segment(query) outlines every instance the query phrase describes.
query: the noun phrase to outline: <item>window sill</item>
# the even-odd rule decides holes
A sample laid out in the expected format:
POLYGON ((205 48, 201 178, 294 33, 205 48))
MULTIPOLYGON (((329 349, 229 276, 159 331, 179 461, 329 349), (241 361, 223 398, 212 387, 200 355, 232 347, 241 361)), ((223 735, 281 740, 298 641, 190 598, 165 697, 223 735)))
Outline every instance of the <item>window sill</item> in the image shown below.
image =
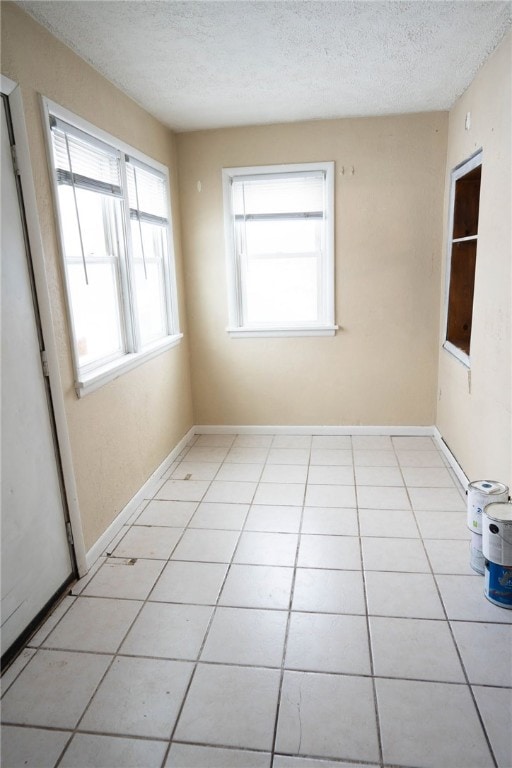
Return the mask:
POLYGON ((470 368, 470 357, 464 352, 449 341, 444 341, 443 347, 446 351, 454 357, 462 364, 467 368, 470 368))
POLYGON ((109 382, 117 378, 121 375, 135 368, 168 350, 178 345, 183 337, 183 334, 179 333, 168 337, 141 352, 127 354, 120 358, 105 365, 86 375, 84 373, 75 383, 75 389, 78 397, 81 398, 95 391, 109 382))
POLYGON ((334 336, 339 327, 336 325, 322 325, 324 326, 284 327, 261 328, 254 327, 226 328, 228 335, 232 338, 284 337, 302 337, 325 336, 334 336))

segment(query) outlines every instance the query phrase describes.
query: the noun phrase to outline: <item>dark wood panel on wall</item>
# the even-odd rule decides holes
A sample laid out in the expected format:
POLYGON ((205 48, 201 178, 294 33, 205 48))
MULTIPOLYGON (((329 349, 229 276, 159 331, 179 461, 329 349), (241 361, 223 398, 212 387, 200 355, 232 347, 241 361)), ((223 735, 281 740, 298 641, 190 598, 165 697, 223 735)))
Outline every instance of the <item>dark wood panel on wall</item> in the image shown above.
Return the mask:
POLYGON ((476 263, 477 241, 472 240, 466 242, 454 243, 452 247, 450 288, 447 339, 469 355, 471 334, 474 288, 474 279, 476 263))
POLYGON ((467 174, 456 181, 453 234, 453 239, 463 238, 476 235, 478 231, 479 205, 479 198, 481 178, 481 166, 478 166, 467 174))

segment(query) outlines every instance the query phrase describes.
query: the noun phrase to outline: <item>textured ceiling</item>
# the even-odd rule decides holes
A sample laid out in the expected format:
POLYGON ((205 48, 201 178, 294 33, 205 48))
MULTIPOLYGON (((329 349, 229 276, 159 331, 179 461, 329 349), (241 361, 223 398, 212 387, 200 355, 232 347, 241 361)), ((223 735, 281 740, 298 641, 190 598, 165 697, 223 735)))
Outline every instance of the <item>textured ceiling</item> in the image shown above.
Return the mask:
POLYGON ((511 19, 511 2, 460 0, 417 0, 413 2, 380 2, 344 0, 282 0, 278 2, 247 0, 190 0, 182 3, 171 0, 41 0, 17 3, 127 94, 168 126, 179 131, 231 126, 353 116, 379 115, 448 109, 471 82, 477 70, 504 36, 511 19))

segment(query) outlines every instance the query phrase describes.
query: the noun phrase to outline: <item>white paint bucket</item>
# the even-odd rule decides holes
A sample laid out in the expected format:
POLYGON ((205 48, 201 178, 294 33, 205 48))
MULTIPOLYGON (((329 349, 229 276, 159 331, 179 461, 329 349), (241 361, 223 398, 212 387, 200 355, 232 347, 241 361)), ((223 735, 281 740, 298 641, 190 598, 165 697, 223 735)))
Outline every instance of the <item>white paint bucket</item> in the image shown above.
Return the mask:
POLYGON ((483 513, 483 552, 485 559, 495 564, 508 567, 512 570, 512 502, 506 502, 504 503, 494 503, 487 505, 483 513))
POLYGON ((485 573, 485 559, 482 550, 482 535, 472 531, 471 534, 470 557, 470 565, 473 570, 482 575, 485 573))
POLYGON ((470 530, 482 534, 482 513, 486 505, 496 502, 507 502, 509 490, 507 486, 500 482, 487 480, 471 482, 468 486, 467 494, 468 498, 467 523, 470 530))
POLYGON ((490 562, 485 560, 485 572, 484 593, 486 598, 491 602, 500 607, 505 608, 512 609, 512 567, 508 567, 490 562))

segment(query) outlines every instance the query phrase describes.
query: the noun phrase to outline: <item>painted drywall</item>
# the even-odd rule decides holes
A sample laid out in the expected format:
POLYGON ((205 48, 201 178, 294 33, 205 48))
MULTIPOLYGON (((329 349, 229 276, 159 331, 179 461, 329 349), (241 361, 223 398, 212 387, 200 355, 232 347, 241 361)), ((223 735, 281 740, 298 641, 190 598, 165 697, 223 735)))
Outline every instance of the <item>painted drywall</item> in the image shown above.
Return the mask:
POLYGON ((195 419, 198 424, 391 425, 430 425, 434 422, 437 369, 442 217, 446 150, 447 112, 394 117, 322 121, 177 134, 179 178, 188 313, 192 339, 191 353, 195 419), (221 169, 225 167, 334 160, 336 164, 336 321, 340 327, 335 337, 234 339, 227 336, 228 314, 223 223, 221 169))
POLYGON ((169 131, 14 5, 2 2, 1 73, 17 82, 22 89, 38 208, 53 315, 53 325, 59 351, 60 368, 86 549, 90 548, 122 509, 193 424, 188 344, 184 304, 174 137, 169 131), (180 322, 186 336, 181 344, 79 400, 75 393, 61 272, 40 105, 40 93, 169 167, 172 183, 173 221, 180 304, 180 322))
MULTIPOLYGON (((437 421, 438 429, 470 479, 492 478, 512 485, 511 433, 511 399, 512 395, 511 368, 511 289, 512 233, 511 224, 512 112, 511 93, 512 37, 510 33, 487 62, 466 92, 450 112, 449 123, 445 203, 445 242, 448 212, 450 171, 482 147, 483 157, 471 347, 471 364, 469 370, 441 347, 439 355, 439 381, 437 421), (466 130, 466 114, 470 112, 470 129, 466 130)), ((444 334, 444 312, 440 331, 444 334)), ((441 289, 444 296, 444 267, 441 289)))

